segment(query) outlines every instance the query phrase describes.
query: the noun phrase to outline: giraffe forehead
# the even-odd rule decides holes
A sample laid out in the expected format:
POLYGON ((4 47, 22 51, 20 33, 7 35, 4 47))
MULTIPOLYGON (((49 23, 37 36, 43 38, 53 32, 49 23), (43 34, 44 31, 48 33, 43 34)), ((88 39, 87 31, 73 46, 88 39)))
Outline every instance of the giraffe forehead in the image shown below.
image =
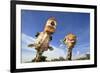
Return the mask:
POLYGON ((67 38, 70 39, 76 39, 76 36, 72 34, 68 34, 66 37, 67 40, 67 38))

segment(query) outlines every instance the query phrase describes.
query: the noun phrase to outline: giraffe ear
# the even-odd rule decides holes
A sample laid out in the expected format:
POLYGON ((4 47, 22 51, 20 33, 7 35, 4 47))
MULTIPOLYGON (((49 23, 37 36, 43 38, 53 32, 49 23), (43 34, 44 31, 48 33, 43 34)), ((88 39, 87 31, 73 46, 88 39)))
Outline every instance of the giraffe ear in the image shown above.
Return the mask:
POLYGON ((34 44, 29 44, 28 47, 34 47, 34 44))
POLYGON ((66 44, 65 41, 67 40, 65 38, 62 40, 60 40, 61 43, 66 44))
POLYGON ((66 42, 66 38, 64 38, 63 41, 64 44, 66 44, 65 40, 66 42))
POLYGON ((38 33, 34 36, 37 37, 38 37, 40 33, 41 32, 36 32, 38 33))
POLYGON ((52 36, 50 36, 50 42, 52 40, 52 36))

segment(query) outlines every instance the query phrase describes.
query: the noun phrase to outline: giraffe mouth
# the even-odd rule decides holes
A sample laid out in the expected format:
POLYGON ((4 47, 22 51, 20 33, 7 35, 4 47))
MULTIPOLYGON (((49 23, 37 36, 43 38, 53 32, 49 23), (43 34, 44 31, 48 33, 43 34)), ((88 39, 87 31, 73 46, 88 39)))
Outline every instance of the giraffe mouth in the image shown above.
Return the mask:
POLYGON ((45 31, 47 32, 54 33, 55 32, 55 28, 53 26, 49 26, 49 25, 45 27, 45 31))
POLYGON ((67 42, 74 43, 75 41, 75 39, 71 39, 67 38, 67 42))

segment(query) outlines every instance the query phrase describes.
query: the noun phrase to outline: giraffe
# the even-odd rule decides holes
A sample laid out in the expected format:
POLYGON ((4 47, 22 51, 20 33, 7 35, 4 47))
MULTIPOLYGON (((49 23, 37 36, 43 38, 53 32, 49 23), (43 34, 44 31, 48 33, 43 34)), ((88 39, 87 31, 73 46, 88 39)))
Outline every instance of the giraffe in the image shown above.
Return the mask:
POLYGON ((37 56, 33 59, 35 59, 35 62, 39 62, 42 61, 43 58, 47 58, 43 56, 42 57, 43 52, 49 50, 47 49, 52 50, 53 50, 53 46, 52 48, 49 44, 52 39, 52 34, 55 32, 57 23, 54 17, 52 17, 48 19, 46 23, 43 31, 42 32, 38 32, 36 35, 36 41, 34 43, 27 45, 30 47, 34 47, 37 52, 36 55, 37 56))
POLYGON ((76 43, 76 37, 77 39, 76 35, 75 35, 71 33, 70 33, 66 35, 63 41, 67 48, 67 53, 66 60, 72 60, 72 51, 76 43))

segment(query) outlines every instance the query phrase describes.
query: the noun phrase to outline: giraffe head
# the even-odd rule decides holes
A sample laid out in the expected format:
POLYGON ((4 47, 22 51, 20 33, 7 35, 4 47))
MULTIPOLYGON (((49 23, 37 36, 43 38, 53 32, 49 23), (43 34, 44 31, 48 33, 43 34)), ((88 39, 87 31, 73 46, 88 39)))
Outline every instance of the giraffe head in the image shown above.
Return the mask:
POLYGON ((71 33, 65 36, 65 42, 67 46, 67 47, 72 49, 76 43, 76 36, 73 34, 71 33))
POLYGON ((52 17, 48 19, 45 26, 44 31, 48 33, 53 34, 55 31, 57 23, 54 17, 52 17))

